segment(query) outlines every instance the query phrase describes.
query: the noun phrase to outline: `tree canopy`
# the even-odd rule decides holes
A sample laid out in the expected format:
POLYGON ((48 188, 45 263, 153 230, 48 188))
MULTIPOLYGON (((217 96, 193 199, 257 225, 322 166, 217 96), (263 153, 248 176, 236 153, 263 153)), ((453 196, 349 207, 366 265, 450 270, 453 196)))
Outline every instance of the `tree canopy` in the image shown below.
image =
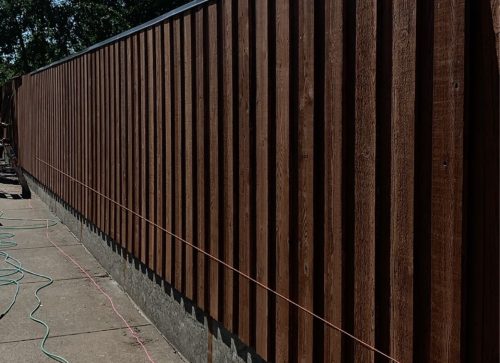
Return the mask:
POLYGON ((27 73, 33 70, 69 55, 130 28, 145 22, 189 1, 186 0, 32 0, 0 0, 0 85, 15 76, 27 73))

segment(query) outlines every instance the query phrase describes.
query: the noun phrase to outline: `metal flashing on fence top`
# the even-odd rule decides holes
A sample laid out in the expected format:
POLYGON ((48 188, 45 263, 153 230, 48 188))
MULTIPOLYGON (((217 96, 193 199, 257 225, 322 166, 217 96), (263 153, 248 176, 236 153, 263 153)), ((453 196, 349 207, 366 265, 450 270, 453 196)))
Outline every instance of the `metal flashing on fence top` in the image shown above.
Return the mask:
POLYGON ((149 21, 104 40, 76 53, 70 55, 66 57, 42 67, 29 73, 31 75, 38 73, 82 55, 100 48, 106 45, 127 37, 133 34, 146 29, 168 19, 176 16, 184 12, 192 9, 205 3, 207 3, 214 0, 194 0, 172 10, 149 21))

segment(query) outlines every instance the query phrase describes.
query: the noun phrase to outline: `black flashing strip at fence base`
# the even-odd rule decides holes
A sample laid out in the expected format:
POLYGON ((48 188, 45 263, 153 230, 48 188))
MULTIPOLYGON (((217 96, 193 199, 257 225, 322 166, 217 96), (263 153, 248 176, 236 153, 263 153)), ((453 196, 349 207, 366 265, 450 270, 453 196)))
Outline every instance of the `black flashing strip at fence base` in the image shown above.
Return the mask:
POLYGON ((55 66, 63 63, 87 53, 93 51, 111 43, 112 43, 153 26, 161 22, 174 17, 187 11, 214 0, 194 0, 190 2, 172 10, 149 21, 102 41, 91 46, 81 51, 68 56, 31 72, 30 76, 55 66))

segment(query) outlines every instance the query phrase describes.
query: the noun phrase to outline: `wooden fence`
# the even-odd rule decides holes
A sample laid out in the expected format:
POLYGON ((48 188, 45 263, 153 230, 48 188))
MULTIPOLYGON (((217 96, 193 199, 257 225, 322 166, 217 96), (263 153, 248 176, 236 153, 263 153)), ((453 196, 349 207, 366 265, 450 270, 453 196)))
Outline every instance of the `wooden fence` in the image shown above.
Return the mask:
POLYGON ((389 360, 332 327, 339 327, 401 362, 498 362, 498 70, 490 4, 485 1, 442 0, 394 1, 276 0, 223 0, 202 4, 18 80, 15 98, 21 166, 135 257, 268 360, 283 362, 377 362, 389 360))

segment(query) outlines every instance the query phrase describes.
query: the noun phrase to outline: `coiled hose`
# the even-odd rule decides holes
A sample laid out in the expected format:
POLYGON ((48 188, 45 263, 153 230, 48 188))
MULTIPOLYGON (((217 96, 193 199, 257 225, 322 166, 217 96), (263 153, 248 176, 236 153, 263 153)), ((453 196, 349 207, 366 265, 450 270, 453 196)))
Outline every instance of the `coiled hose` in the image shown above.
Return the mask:
POLYGON ((48 351, 45 346, 47 340, 50 332, 48 324, 42 320, 34 316, 41 306, 41 300, 38 293, 52 284, 53 280, 51 277, 32 271, 22 267, 21 262, 8 254, 5 250, 17 246, 17 244, 14 239, 15 234, 9 231, 18 230, 28 230, 49 228, 56 225, 58 222, 52 219, 7 218, 4 211, 0 211, 0 221, 5 221, 10 225, 0 225, 0 262, 2 261, 10 267, 0 268, 0 288, 13 285, 15 286, 15 291, 9 304, 2 312, 0 309, 0 320, 11 311, 16 302, 20 288, 20 282, 24 277, 27 274, 41 278, 46 282, 36 289, 34 293, 37 303, 34 309, 29 314, 30 319, 45 327, 45 333, 40 343, 40 349, 46 356, 60 363, 69 363, 66 359, 58 355, 48 351))

